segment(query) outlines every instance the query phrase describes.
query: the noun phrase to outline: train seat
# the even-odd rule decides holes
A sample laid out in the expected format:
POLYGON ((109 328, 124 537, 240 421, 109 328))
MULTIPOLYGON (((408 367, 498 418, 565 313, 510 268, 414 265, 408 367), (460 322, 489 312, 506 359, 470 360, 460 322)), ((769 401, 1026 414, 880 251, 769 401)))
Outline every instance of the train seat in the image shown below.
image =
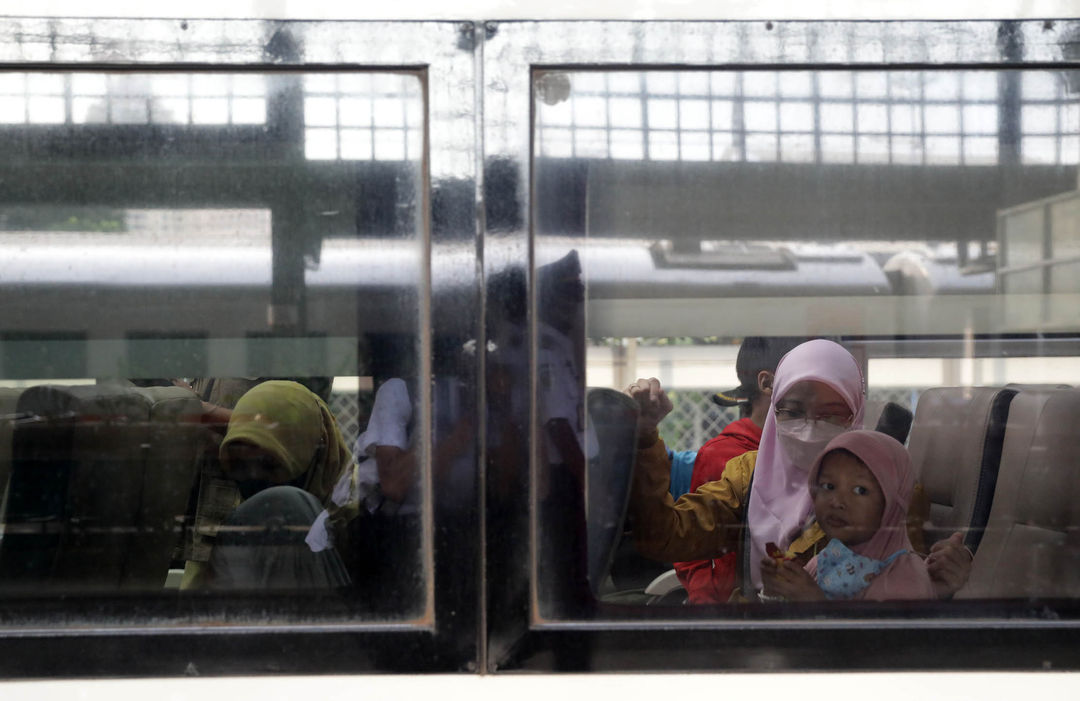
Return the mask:
POLYGON ((978 549, 988 517, 995 489, 1009 407, 1016 390, 991 387, 940 387, 925 390, 919 398, 909 438, 909 450, 916 479, 929 503, 928 519, 922 525, 927 547, 957 531, 965 532, 964 544, 974 552, 978 549))
POLYGON ((158 588, 164 585, 176 536, 175 517, 182 514, 195 477, 196 461, 201 446, 200 403, 192 393, 178 388, 138 389, 124 383, 72 386, 43 385, 26 389, 18 399, 17 412, 30 419, 19 420, 12 433, 12 467, 3 542, 0 546, 0 587, 8 591, 54 589, 74 591, 158 588))
POLYGON ((133 390, 148 402, 149 422, 146 426, 145 444, 150 446, 143 474, 142 496, 138 518, 141 527, 133 537, 132 557, 128 558, 124 575, 124 586, 155 588, 164 586, 173 549, 176 545, 190 493, 197 479, 201 455, 209 440, 209 433, 202 423, 202 405, 197 395, 180 387, 140 387, 133 390))
POLYGON ((886 402, 869 400, 865 402, 863 428, 876 430, 896 438, 900 443, 906 443, 910 432, 913 416, 910 410, 895 402, 886 402))
POLYGON ((16 417, 18 399, 23 390, 15 388, 0 388, 0 517, 3 513, 3 503, 11 470, 12 433, 16 417))
POLYGON ((638 409, 636 403, 623 393, 604 388, 593 388, 588 390, 586 402, 593 435, 596 441, 596 454, 588 459, 586 513, 588 577, 593 594, 598 596, 602 584, 609 575, 616 548, 623 532, 631 486, 636 449, 638 409))
POLYGON ((975 558, 968 583, 956 596, 964 598, 1010 598, 1076 596, 1080 593, 1080 489, 1076 460, 1080 447, 1080 391, 1050 391, 1021 391, 1012 402, 1005 436, 997 489, 984 538, 975 558))

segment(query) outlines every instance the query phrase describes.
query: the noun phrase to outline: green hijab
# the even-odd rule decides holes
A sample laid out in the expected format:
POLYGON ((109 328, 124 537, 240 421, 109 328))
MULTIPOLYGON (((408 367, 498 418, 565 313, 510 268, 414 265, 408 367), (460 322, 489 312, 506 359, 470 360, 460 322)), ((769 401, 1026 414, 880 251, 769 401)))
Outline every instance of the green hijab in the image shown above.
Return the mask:
POLYGON ((323 400, 302 385, 291 381, 267 381, 252 388, 241 397, 234 408, 218 453, 225 471, 229 475, 228 453, 226 449, 231 443, 242 441, 256 446, 270 454, 284 467, 293 480, 306 474, 301 487, 325 504, 344 470, 348 469, 352 462, 351 452, 343 439, 335 418, 323 400))

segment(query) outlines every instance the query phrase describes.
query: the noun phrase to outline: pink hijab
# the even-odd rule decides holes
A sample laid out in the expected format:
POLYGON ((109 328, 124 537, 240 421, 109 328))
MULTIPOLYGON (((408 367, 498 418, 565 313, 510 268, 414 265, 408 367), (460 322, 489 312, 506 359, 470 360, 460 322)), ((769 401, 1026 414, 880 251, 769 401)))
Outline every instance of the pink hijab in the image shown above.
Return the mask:
POLYGON ((765 544, 772 541, 785 550, 812 517, 812 499, 806 487, 807 472, 811 465, 798 466, 789 460, 776 439, 775 405, 796 384, 803 381, 819 381, 834 389, 845 401, 854 414, 852 426, 861 426, 864 412, 864 390, 862 373, 853 356, 839 344, 828 340, 816 339, 796 346, 781 359, 775 372, 771 406, 764 427, 754 470, 748 508, 747 522, 750 533, 751 549, 743 555, 750 558, 751 581, 756 589, 761 587, 760 561, 766 556, 765 544))
MULTIPOLYGON (((888 599, 922 599, 934 597, 932 585, 924 561, 913 552, 906 530, 907 514, 914 485, 914 478, 908 452, 897 440, 883 433, 870 430, 857 430, 844 433, 830 441, 811 467, 808 478, 808 492, 813 489, 824 458, 831 451, 841 449, 851 452, 870 469, 886 497, 880 528, 868 541, 851 547, 854 553, 877 560, 884 560, 900 549, 909 552, 897 558, 865 588, 859 598, 883 600, 888 599)), ((817 567, 807 567, 813 575, 817 567)))

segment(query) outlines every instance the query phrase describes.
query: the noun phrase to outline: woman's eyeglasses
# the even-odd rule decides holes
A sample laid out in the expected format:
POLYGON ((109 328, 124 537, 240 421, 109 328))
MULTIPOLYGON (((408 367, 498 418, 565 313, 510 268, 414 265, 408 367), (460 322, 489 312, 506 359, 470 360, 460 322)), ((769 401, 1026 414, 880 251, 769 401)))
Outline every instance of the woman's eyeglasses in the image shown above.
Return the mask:
POLYGON ((798 421, 805 425, 814 425, 820 422, 836 426, 845 427, 849 427, 853 419, 853 415, 849 413, 845 414, 827 414, 815 416, 808 416, 806 412, 798 409, 778 408, 774 411, 778 421, 786 422, 793 421, 798 421))

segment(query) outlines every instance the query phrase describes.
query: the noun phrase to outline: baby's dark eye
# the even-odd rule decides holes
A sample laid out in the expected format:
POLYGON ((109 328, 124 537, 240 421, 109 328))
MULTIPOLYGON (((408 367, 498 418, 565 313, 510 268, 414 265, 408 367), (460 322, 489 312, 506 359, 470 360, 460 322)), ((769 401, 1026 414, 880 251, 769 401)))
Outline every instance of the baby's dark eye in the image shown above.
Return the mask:
POLYGON ((824 491, 832 491, 834 488, 834 484, 827 482, 819 482, 818 489, 824 491))
POLYGON ((870 492, 866 487, 862 486, 857 486, 853 488, 853 493, 859 496, 866 495, 870 492))

